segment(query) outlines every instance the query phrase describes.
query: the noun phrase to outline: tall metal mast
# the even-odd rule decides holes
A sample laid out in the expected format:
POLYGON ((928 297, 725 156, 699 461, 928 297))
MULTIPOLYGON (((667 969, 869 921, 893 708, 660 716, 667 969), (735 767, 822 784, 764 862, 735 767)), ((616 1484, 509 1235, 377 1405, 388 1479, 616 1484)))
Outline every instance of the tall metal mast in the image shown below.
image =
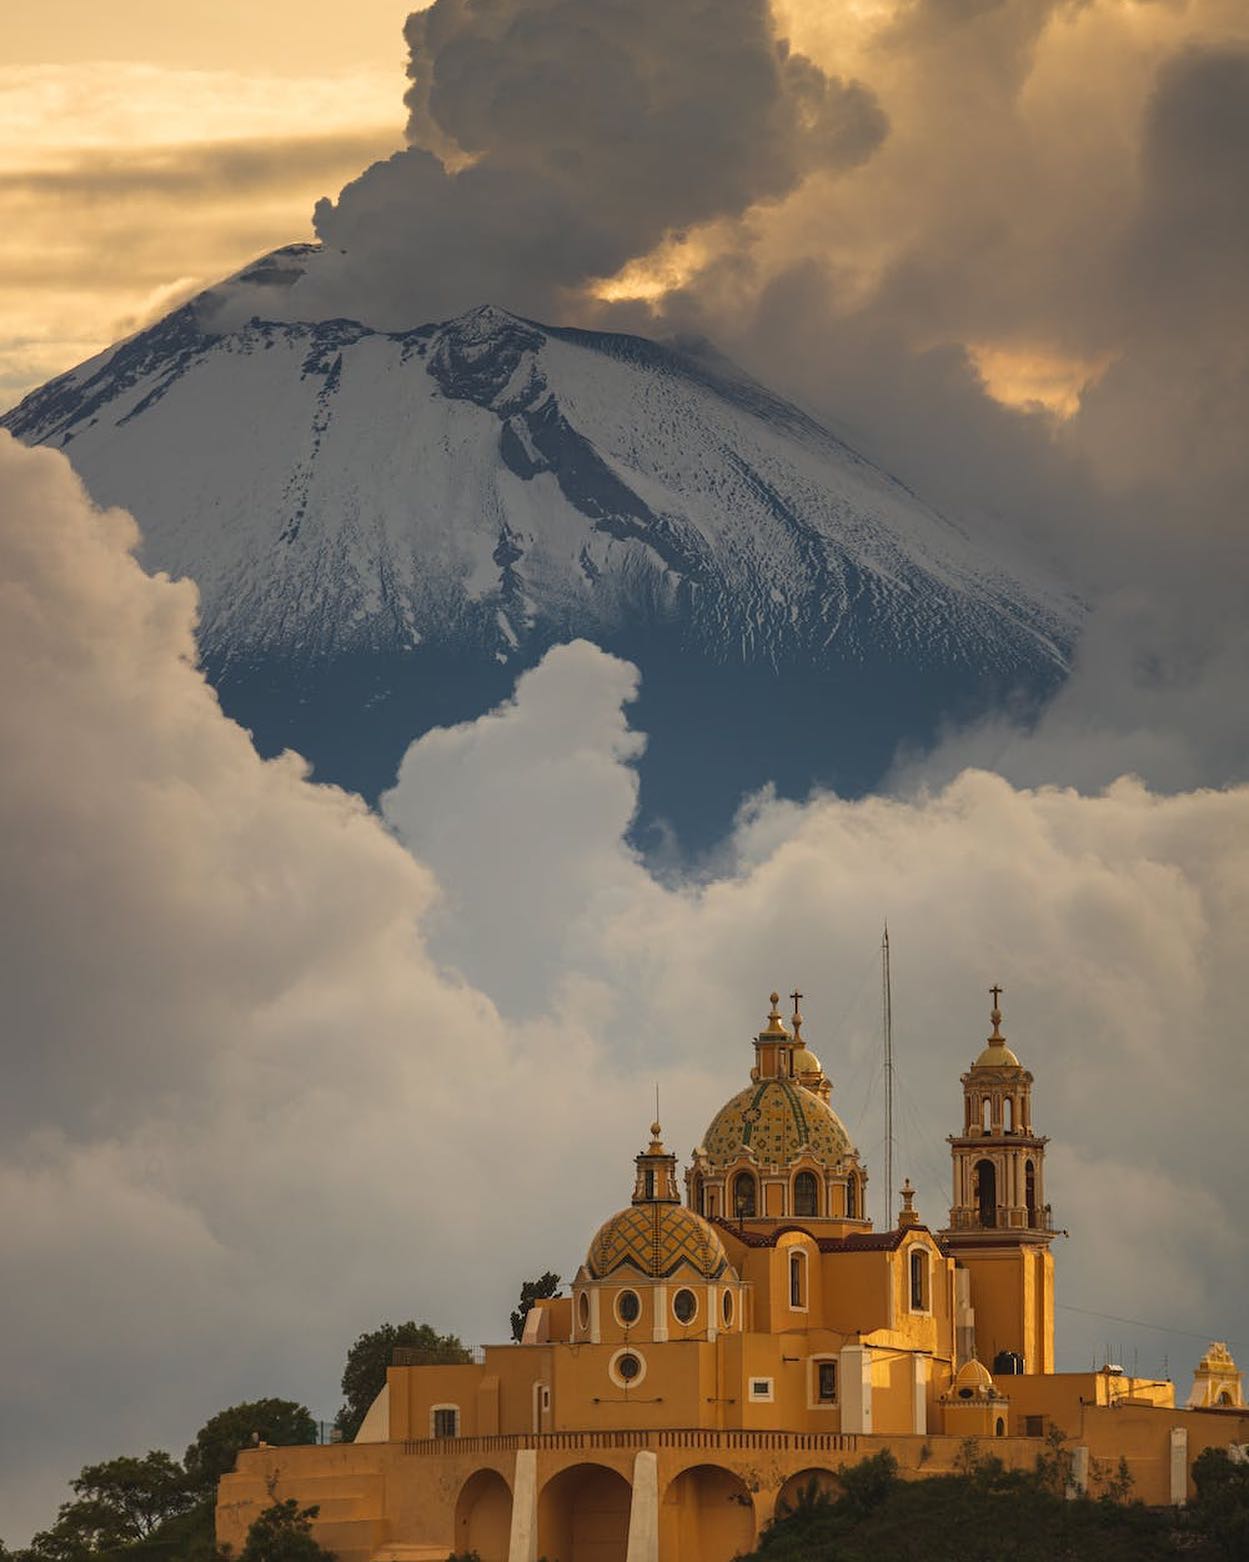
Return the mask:
POLYGON ((893 1126, 894 1088, 890 951, 887 922, 884 927, 881 950, 882 966, 882 1008, 884 1039, 886 1173, 885 1178, 885 1198, 886 1202, 885 1229, 892 1230, 894 1225, 894 1197, 893 1190, 894 1168, 894 1130, 893 1126))

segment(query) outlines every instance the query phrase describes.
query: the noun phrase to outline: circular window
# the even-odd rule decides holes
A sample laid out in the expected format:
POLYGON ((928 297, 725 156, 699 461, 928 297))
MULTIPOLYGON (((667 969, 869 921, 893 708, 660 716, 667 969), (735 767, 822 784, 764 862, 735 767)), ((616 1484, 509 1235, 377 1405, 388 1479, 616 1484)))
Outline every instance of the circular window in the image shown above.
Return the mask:
POLYGON ((590 1304, 588 1292, 582 1291, 578 1298, 578 1313, 579 1325, 583 1330, 589 1328, 590 1312, 590 1304))
POLYGON ((629 1348, 625 1348, 617 1351, 609 1361, 609 1374, 615 1384, 625 1390, 640 1384, 646 1373, 646 1363, 641 1354, 629 1348))
POLYGON ((974 1397, 974 1390, 970 1387, 963 1387, 958 1390, 959 1397, 963 1399, 970 1399, 974 1397))
POLYGON ((734 1310, 732 1293, 728 1290, 724 1291, 722 1301, 722 1314, 724 1323, 726 1327, 732 1324, 734 1310))
POLYGON ((697 1298, 694 1292, 686 1287, 677 1291, 673 1300, 673 1311, 679 1322, 683 1324, 689 1324, 697 1313, 697 1298))
POLYGON ((631 1290, 624 1290, 618 1294, 616 1302, 616 1311, 619 1321, 626 1326, 635 1323, 641 1314, 641 1303, 637 1293, 631 1290))

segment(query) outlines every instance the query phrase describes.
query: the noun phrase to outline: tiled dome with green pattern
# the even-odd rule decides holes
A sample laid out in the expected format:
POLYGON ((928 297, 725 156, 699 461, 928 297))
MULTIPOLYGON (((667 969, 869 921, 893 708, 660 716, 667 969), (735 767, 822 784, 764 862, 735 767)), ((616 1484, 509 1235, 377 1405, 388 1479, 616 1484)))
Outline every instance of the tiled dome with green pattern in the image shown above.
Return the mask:
POLYGON ((678 1204, 654 1201, 635 1204, 611 1217, 597 1232, 587 1253, 586 1266, 593 1277, 599 1280, 621 1269, 631 1268, 641 1275, 657 1279, 666 1278, 685 1266, 709 1280, 718 1278, 728 1267, 727 1256, 716 1230, 694 1212, 678 1204))
POLYGON ((830 1166, 854 1151, 846 1129, 835 1112, 822 1099, 786 1078, 773 1077, 758 1081, 736 1095, 717 1114, 704 1137, 703 1148, 712 1166, 723 1166, 739 1158, 744 1146, 753 1151, 759 1163, 782 1165, 795 1159, 807 1148, 818 1160, 830 1166))

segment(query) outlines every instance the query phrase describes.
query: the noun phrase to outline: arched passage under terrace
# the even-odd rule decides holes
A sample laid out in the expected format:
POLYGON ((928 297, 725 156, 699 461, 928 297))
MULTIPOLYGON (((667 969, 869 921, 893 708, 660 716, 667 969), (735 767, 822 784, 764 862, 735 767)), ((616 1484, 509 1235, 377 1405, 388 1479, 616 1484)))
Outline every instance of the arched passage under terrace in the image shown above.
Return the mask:
POLYGON ((801 1471, 787 1479, 778 1493, 774 1511, 776 1517, 780 1518, 809 1502, 824 1500, 836 1500, 842 1493, 834 1473, 830 1469, 812 1467, 801 1471))
POLYGON ((669 1485, 662 1501, 660 1517, 660 1556, 696 1560, 700 1562, 726 1562, 753 1549, 756 1536, 756 1516, 751 1494, 739 1476, 729 1470, 709 1465, 698 1465, 682 1471, 669 1485))
POLYGON ((457 1554, 475 1554, 484 1562, 507 1562, 509 1547, 512 1510, 512 1495, 507 1483, 499 1473, 492 1469, 481 1469, 470 1476, 461 1489, 456 1505, 455 1520, 455 1550, 457 1554))
POLYGON ((606 1466, 583 1462, 565 1469, 548 1481, 540 1493, 538 1508, 538 1555, 559 1562, 626 1562, 631 1499, 630 1484, 620 1473, 606 1466))

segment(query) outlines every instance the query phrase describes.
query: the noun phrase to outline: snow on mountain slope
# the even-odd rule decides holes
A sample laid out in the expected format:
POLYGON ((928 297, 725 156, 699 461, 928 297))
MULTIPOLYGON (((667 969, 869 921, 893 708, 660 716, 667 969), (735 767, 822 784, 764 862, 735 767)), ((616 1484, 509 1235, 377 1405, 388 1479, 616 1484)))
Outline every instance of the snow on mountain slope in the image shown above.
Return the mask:
POLYGON ((409 737, 432 721, 466 716, 500 688, 489 667, 516 672, 554 641, 581 634, 643 661, 661 656, 665 676, 684 661, 764 690, 768 679, 853 690, 852 705, 904 690, 895 733, 878 733, 869 772, 898 741, 916 741, 943 715, 1010 688, 1042 695, 1060 679, 1081 617, 1077 605, 1039 578, 1022 578, 810 418, 707 353, 675 351, 638 338, 543 327, 488 306, 398 335, 349 322, 283 323, 240 313, 296 273, 307 250, 294 245, 30 396, 2 420, 21 439, 64 447, 98 502, 122 504, 140 519, 145 564, 196 580, 203 596, 201 643, 209 670, 269 747, 295 737, 327 773, 362 783, 326 757, 367 705, 404 697, 409 737), (267 712, 275 702, 316 707, 314 724, 267 712), (444 685, 478 669, 451 697, 444 685))

